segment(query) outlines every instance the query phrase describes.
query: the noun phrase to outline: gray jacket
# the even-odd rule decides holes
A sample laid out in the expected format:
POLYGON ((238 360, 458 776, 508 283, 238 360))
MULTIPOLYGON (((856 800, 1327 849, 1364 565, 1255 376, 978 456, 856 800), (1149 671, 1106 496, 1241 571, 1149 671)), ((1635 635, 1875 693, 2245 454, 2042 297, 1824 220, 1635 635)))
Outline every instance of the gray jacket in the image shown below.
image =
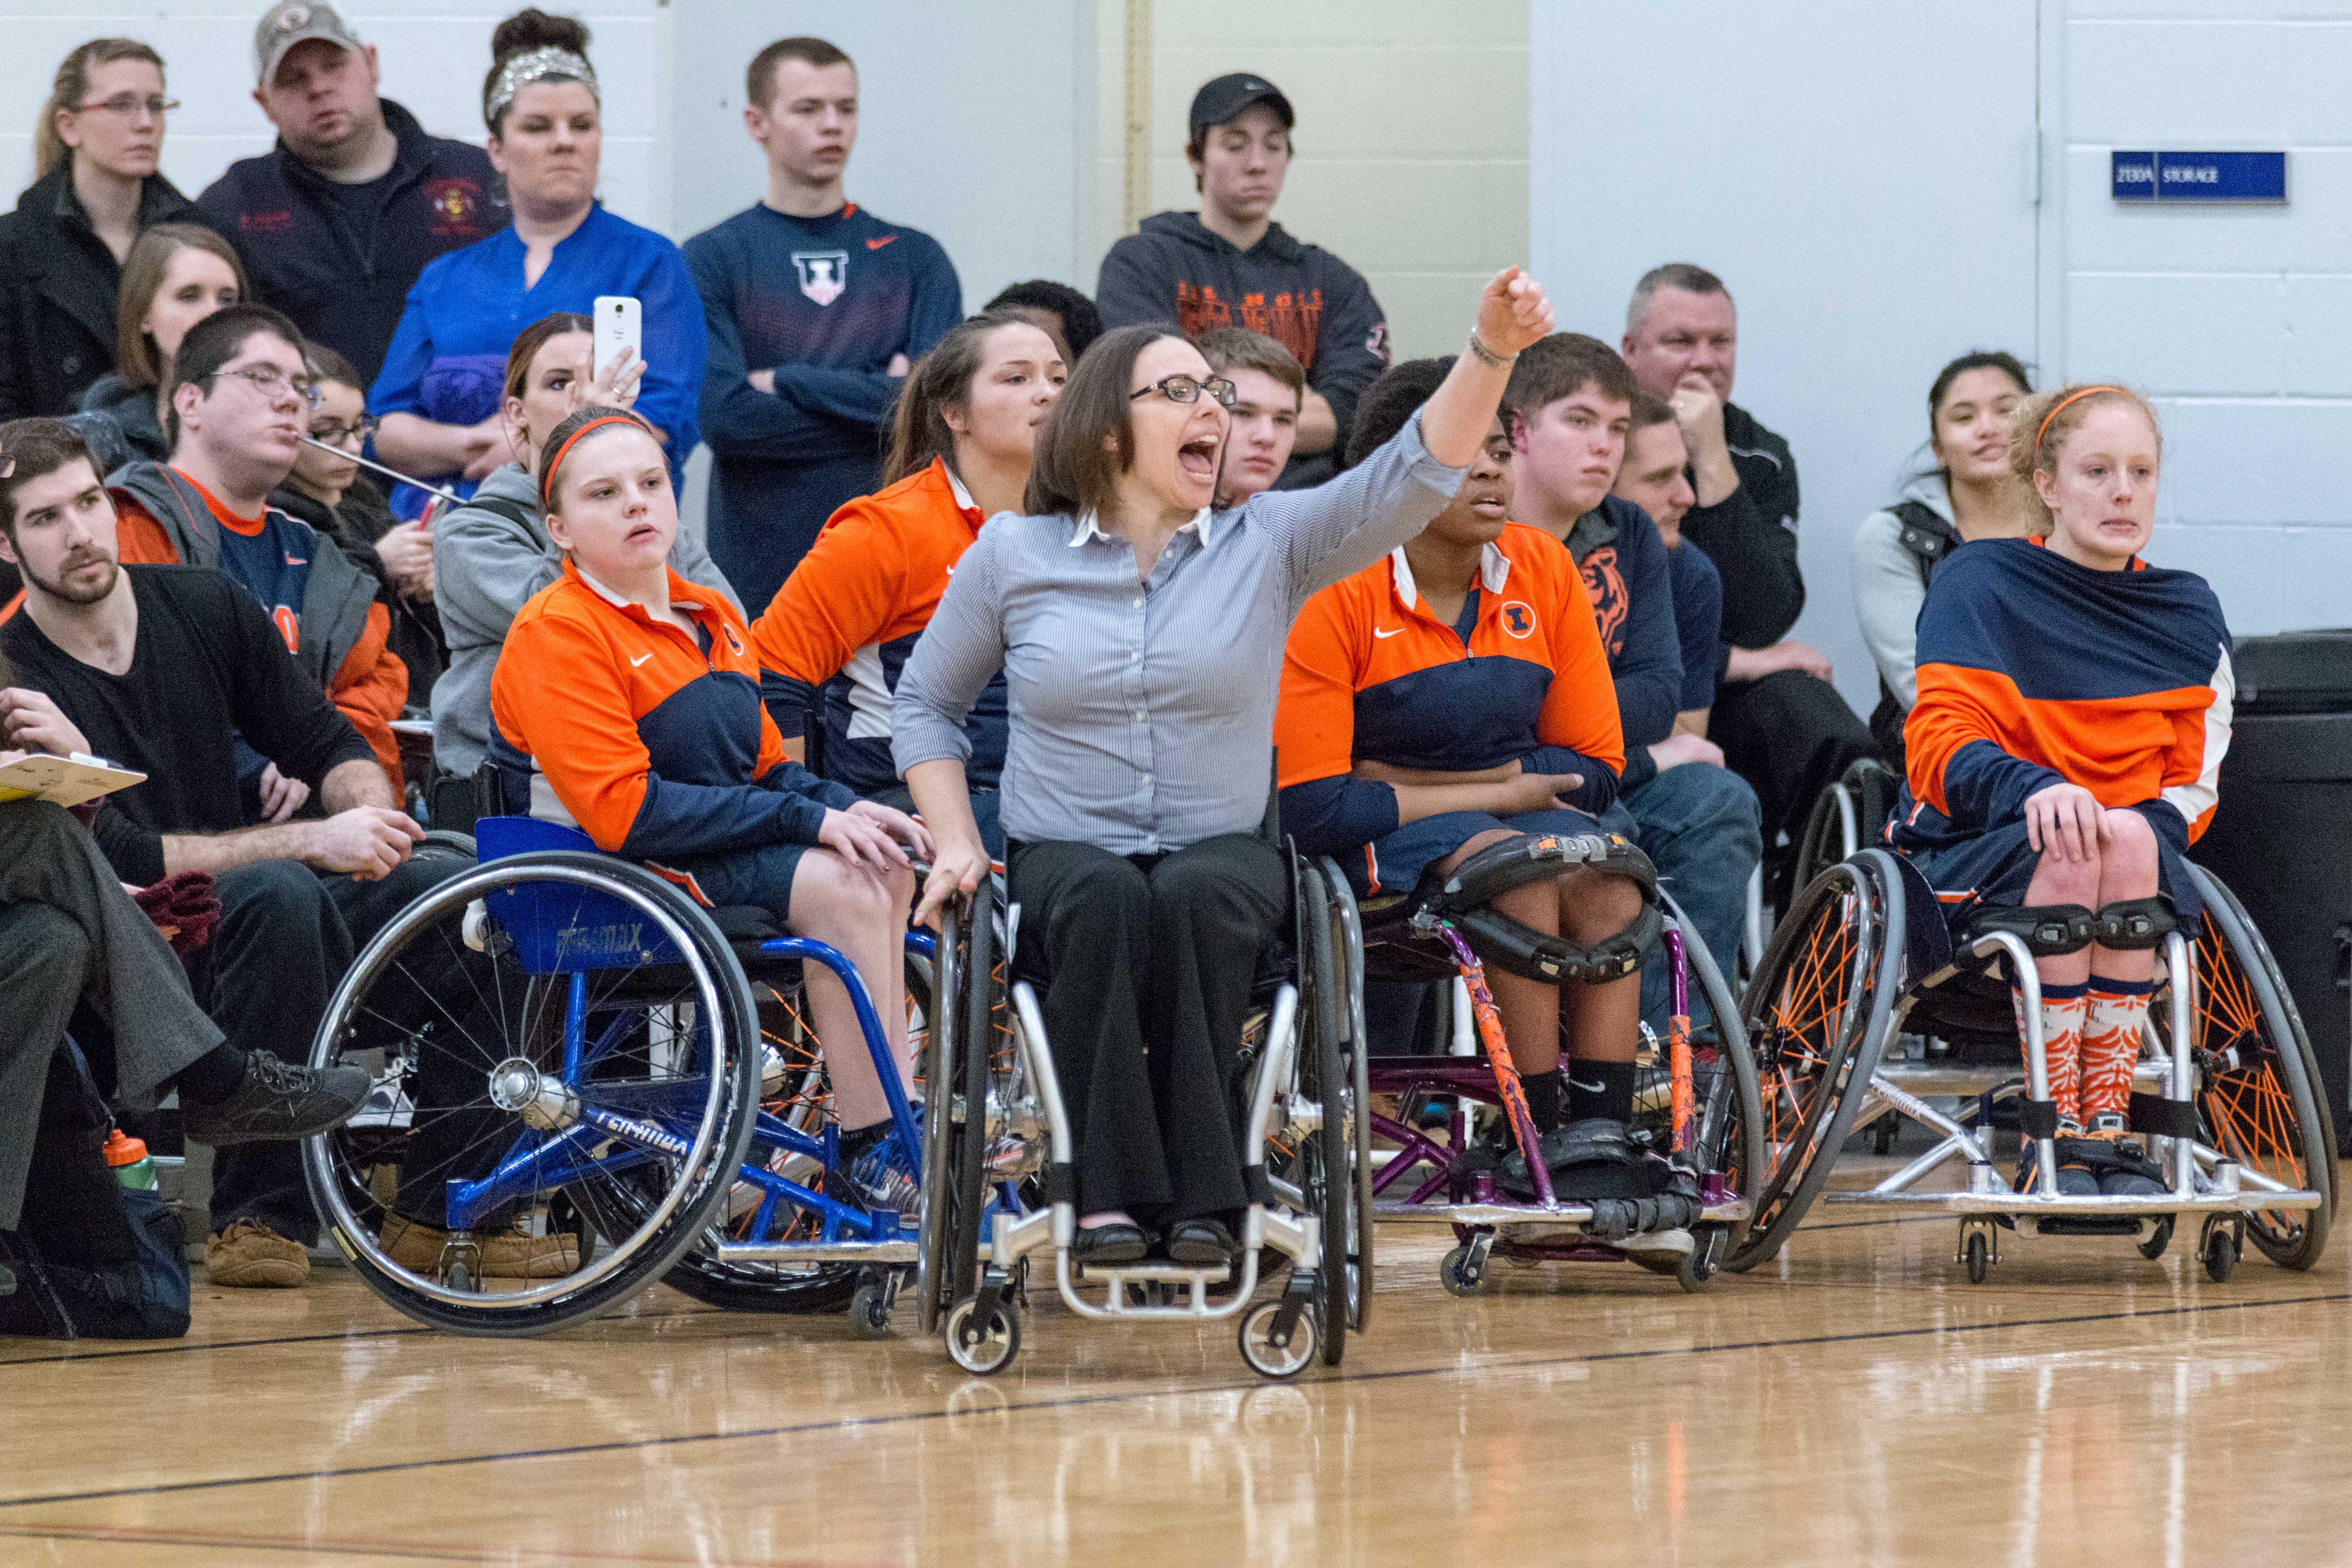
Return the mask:
MULTIPOLYGON (((435 763, 446 773, 471 776, 488 752, 491 678, 509 627, 523 604, 559 577, 562 554, 546 531, 535 479, 518 464, 499 468, 483 479, 470 501, 436 519, 433 526, 436 597, 450 662, 432 690, 435 763), (484 501, 501 503, 518 517, 485 505, 484 501)), ((738 600, 709 554, 701 521, 682 516, 668 563, 685 578, 738 600)))
MULTIPOLYGON (((309 529, 315 537, 315 551, 305 583, 299 615, 298 662, 316 679, 322 691, 332 692, 335 675, 366 632, 368 610, 379 595, 378 580, 347 557, 331 538, 309 529)), ((188 479, 163 463, 135 461, 108 476, 108 487, 129 494, 163 527, 184 563, 222 570, 221 531, 203 496, 188 479)))
MULTIPOLYGON (((1906 712, 1916 699, 1916 620, 1927 594, 1918 560, 1902 543, 1902 522, 1891 508, 1876 511, 1864 521, 1855 537, 1851 581, 1860 627, 1881 678, 1906 712)), ((1900 500, 1919 502, 1950 523, 1954 518, 1946 483, 1940 474, 1929 473, 1910 481, 1900 500)))

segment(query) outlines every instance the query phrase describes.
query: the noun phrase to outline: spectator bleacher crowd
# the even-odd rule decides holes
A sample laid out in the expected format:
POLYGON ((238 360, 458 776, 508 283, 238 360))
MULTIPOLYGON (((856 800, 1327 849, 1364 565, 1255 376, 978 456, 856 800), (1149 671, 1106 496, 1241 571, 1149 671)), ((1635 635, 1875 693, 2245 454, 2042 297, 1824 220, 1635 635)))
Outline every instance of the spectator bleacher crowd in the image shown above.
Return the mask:
MULTIPOLYGON (((66 58, 37 121, 37 181, 0 224, 0 753, 85 753, 147 776, 72 814, 32 800, 0 804, 0 1244, 122 1268, 130 1220, 90 1186, 66 1102, 93 1088, 122 1124, 218 1145, 205 1260, 215 1286, 299 1286, 319 1237, 293 1141, 350 1115, 368 1086, 297 1066, 353 954, 406 904, 464 865, 418 847, 499 809, 574 820, 607 849, 740 880, 736 897, 881 956, 918 897, 902 848, 1025 863, 1040 910, 1101 910, 1118 878, 1037 837, 1049 816, 1018 800, 1007 731, 1058 734, 1020 637, 1117 638, 1124 595, 1213 552, 1226 515, 1318 518, 1466 469, 1459 498, 1416 540, 1350 569, 1265 649, 1285 828, 1377 889, 1482 839, 1454 818, 1589 817, 1640 845, 1729 973, 1759 869, 1772 901, 1815 797, 1858 757, 1899 757, 1917 611, 1936 560, 1959 542, 2030 531, 2009 437, 2027 369, 1999 352, 1958 358, 1929 394, 1932 464, 1857 539, 1857 605, 1885 692, 1874 727, 1840 699, 1824 656, 1799 640, 1798 457, 1734 396, 1738 315, 1725 280, 1683 261, 1627 279, 1627 316, 1500 353, 1474 333, 1464 358, 1391 364, 1387 321, 1362 274, 1276 223, 1296 113, 1273 83, 1244 73, 1200 88, 1186 145, 1201 210, 1155 214, 1108 251, 1094 287, 1018 282, 970 317, 952 258, 932 237, 852 199, 858 67, 822 38, 784 37, 748 61, 746 129, 768 163, 759 199, 680 247, 599 204, 600 94, 586 26, 530 9, 499 26, 481 95, 485 146, 434 137, 382 90, 385 62, 329 4, 289 0, 256 26, 257 99, 278 139, 191 199, 156 172, 173 110, 165 60, 133 38, 97 38, 66 58), (1191 524, 1102 568, 1121 598, 1088 597, 1092 556, 984 524, 1069 514, 1080 546, 1141 468, 1153 422, 1191 524), (731 727, 774 810, 680 795, 692 727, 731 727), (713 456, 708 519, 632 511, 632 490, 674 487, 698 443, 713 456), (1466 420, 1463 377, 1494 373, 1500 403, 1445 465, 1422 447, 1426 419, 1466 420), (607 295, 638 301, 642 351, 597 363, 589 313, 607 295), (582 651, 638 637, 667 684, 647 693, 582 651), (699 672, 740 667, 765 711, 693 698, 699 672), (954 758, 971 814, 942 823, 938 767, 954 758), (1045 586, 1086 609, 1021 631, 1045 586), (987 542, 968 599, 950 598, 959 562, 987 542), (667 702, 671 752, 635 745, 667 702)), ((1520 1061, 1539 1126, 1628 1114, 1635 987, 1562 1000, 1514 980, 1506 1012, 1580 1007, 1602 1045, 1557 1069, 1538 1051, 1520 1061)), ((1139 1257, 1151 1181, 1106 1165, 1087 1177, 1093 1257, 1139 1257)), ((1139 631, 1146 678, 1245 648, 1202 603, 1139 631)), ((1202 1192, 1168 1245, 1210 1258, 1232 1240, 1196 1226, 1239 1200, 1171 1146, 1177 1188, 1202 1192)), ((483 1272, 531 1279, 573 1268, 566 1239, 515 1234, 484 1248, 483 1272)), ((1101 986, 1047 1000, 1076 1037, 1128 977, 1102 954, 1101 986)), ((1624 913, 1599 892, 1521 919, 1614 931, 1624 913)), ((878 1090, 843 1084, 845 1149, 878 1116, 878 1090)), ((1246 954, 1265 909, 1183 939, 1246 954)), ((423 1193, 392 1219, 430 1258, 437 1210, 423 1193)), ((1375 1032, 1410 1033, 1411 993, 1376 995, 1375 1032)), ((1199 846, 1139 837, 1108 852, 1172 864, 1199 846)), ((1667 999, 1653 964, 1637 1016, 1662 1032, 1667 999)), ((1151 1115, 1148 1101, 1103 1108, 1107 1125, 1151 1115)), ((1236 887, 1272 874, 1234 850, 1236 887)))

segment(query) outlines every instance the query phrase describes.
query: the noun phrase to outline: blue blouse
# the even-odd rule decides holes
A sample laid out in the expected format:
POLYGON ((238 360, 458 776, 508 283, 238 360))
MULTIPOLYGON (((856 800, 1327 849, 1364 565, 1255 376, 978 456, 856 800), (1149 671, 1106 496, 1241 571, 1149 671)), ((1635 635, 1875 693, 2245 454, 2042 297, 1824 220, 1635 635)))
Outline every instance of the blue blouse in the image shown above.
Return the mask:
MULTIPOLYGON (((368 403, 372 414, 409 413, 443 424, 473 425, 494 415, 501 403, 508 350, 523 329, 553 311, 590 313, 595 297, 632 296, 641 300, 645 372, 635 410, 666 434, 673 484, 681 484, 683 465, 698 439, 696 412, 709 344, 701 303, 680 250, 667 237, 613 215, 599 203, 573 233, 558 244, 537 283, 524 287, 525 242, 510 228, 427 264, 412 290, 368 403)), ((410 486, 398 486, 392 500, 400 517, 415 518, 430 498, 410 486)), ((453 475, 424 476, 466 495, 475 487, 453 475)))

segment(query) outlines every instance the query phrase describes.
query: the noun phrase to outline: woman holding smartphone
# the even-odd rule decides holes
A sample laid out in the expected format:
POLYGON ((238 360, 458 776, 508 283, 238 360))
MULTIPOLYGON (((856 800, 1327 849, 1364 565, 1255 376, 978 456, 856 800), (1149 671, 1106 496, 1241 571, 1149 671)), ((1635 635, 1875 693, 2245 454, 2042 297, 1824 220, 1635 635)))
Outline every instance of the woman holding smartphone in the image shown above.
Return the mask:
MULTIPOLYGON (((488 151, 512 211, 511 227, 429 264, 414 288, 368 405, 382 418, 375 450, 387 465, 468 494, 486 475, 520 457, 509 445, 500 408, 508 349, 524 326, 553 311, 588 312, 602 295, 635 299, 641 311, 643 380, 635 407, 662 439, 676 485, 698 437, 694 409, 707 351, 701 303, 677 247, 664 237, 614 216, 594 200, 601 156, 601 115, 595 75, 585 56, 589 30, 576 20, 527 9, 501 23, 493 37, 495 61, 482 92, 488 151)), ((403 485, 391 499, 402 517, 420 516, 428 496, 403 485)))

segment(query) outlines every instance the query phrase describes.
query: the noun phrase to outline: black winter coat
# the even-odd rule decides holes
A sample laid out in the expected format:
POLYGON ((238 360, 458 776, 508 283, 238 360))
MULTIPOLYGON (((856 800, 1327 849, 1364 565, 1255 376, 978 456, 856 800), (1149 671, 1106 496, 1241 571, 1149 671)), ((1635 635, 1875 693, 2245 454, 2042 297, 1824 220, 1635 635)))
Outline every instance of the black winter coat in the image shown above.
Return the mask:
MULTIPOLYGON (((0 216, 0 420, 37 416, 59 416, 74 412, 84 391, 100 377, 115 370, 120 266, 96 232, 72 187, 70 153, 51 173, 25 191, 15 212, 0 216)), ((208 223, 195 205, 159 174, 142 183, 139 229, 166 222, 208 223)))

